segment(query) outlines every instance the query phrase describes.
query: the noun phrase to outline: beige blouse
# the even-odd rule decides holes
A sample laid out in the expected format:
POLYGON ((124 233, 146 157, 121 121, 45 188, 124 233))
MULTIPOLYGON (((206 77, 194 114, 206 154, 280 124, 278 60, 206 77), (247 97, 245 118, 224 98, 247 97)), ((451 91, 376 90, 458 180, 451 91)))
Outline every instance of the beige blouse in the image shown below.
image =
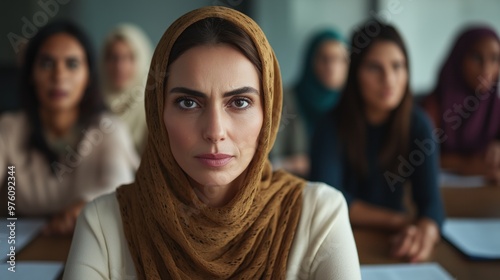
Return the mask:
POLYGON ((30 125, 25 113, 6 113, 0 117, 0 188, 7 186, 8 166, 15 166, 15 192, 16 214, 34 216, 42 216, 56 213, 80 200, 90 201, 99 196, 113 191, 121 184, 132 182, 139 163, 139 159, 124 125, 115 117, 104 113, 100 118, 98 124, 86 130, 81 131, 83 137, 76 149, 67 146, 64 158, 49 164, 40 152, 26 148, 30 125))
MULTIPOLYGON (((343 196, 339 191, 323 183, 308 183, 303 192, 303 203, 302 211, 288 260, 286 279, 304 280, 309 279, 325 280, 344 279, 352 280, 361 279, 359 262, 356 248, 348 216, 347 205, 343 196)), ((85 279, 128 280, 137 279, 135 268, 123 230, 122 221, 118 201, 114 193, 99 198, 88 204, 82 212, 78 220, 65 270, 63 279, 74 280, 85 279)))

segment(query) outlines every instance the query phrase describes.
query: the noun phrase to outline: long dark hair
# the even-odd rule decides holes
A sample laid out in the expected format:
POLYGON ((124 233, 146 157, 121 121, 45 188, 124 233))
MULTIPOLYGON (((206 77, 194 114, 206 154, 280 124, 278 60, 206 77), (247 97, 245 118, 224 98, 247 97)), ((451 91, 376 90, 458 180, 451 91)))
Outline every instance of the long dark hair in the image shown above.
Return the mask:
MULTIPOLYGON (((362 27, 354 32, 351 39, 350 65, 347 82, 342 94, 342 98, 335 112, 340 138, 346 150, 349 163, 357 172, 363 176, 367 174, 368 168, 366 157, 366 150, 367 136, 366 130, 367 122, 364 111, 365 107, 358 80, 358 73, 366 55, 371 49, 374 43, 380 41, 389 41, 395 43, 402 51, 406 60, 406 68, 409 78, 409 62, 407 52, 402 38, 394 27, 375 20, 369 20, 362 27)), ((402 101, 391 113, 388 120, 388 131, 382 148, 379 152, 379 166, 392 171, 396 170, 398 155, 406 156, 409 148, 410 128, 410 117, 413 102, 408 80, 402 101)))
POLYGON ((186 28, 173 45, 170 53, 167 67, 185 52, 191 48, 202 45, 228 44, 240 50, 254 65, 259 73, 260 78, 262 75, 262 66, 257 49, 249 35, 239 27, 227 20, 214 17, 210 17, 199 21, 186 28))
POLYGON ((76 25, 69 21, 62 20, 52 22, 44 27, 29 41, 25 55, 24 64, 22 68, 20 84, 22 105, 27 115, 30 124, 31 134, 28 140, 28 148, 32 148, 41 152, 46 158, 49 164, 57 160, 59 156, 54 151, 50 149, 44 136, 39 109, 41 105, 36 93, 36 89, 33 81, 33 73, 34 65, 40 49, 47 39, 56 34, 64 33, 68 34, 77 40, 84 50, 89 73, 89 80, 83 96, 79 106, 78 124, 85 128, 97 122, 99 116, 106 108, 98 87, 98 83, 94 52, 90 41, 84 32, 76 25))

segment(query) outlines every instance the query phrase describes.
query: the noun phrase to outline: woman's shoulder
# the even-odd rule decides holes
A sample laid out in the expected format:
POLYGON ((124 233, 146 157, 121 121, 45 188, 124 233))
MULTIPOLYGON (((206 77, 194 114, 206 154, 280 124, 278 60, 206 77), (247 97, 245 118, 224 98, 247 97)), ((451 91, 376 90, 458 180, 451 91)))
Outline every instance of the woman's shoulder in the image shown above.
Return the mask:
POLYGON ((334 216, 342 214, 341 211, 347 211, 346 202, 343 193, 325 183, 319 182, 308 182, 303 192, 303 208, 302 213, 303 215, 312 217, 315 219, 325 219, 318 222, 328 222, 325 220, 331 220, 334 216))
POLYGON ((338 119, 335 108, 334 110, 330 110, 320 118, 317 125, 318 129, 323 128, 328 128, 336 132, 338 124, 338 119))
POLYGON ((111 192, 111 193, 100 196, 90 202, 85 206, 80 215, 92 229, 102 235, 105 240, 109 240, 108 249, 116 248, 123 243, 124 236, 122 222, 120 207, 116 196, 116 192, 111 192))
POLYGON ((93 133, 102 136, 104 141, 112 145, 116 145, 116 142, 125 143, 127 147, 129 146, 133 148, 132 140, 130 134, 127 127, 121 118, 109 112, 106 112, 99 115, 96 122, 92 127, 93 133))
POLYGON ((20 145, 20 143, 24 143, 21 139, 25 138, 29 128, 29 124, 27 116, 22 110, 18 112, 6 112, 0 115, 0 140, 7 142, 7 145, 20 145))
POLYGON ((126 127, 124 121, 118 116, 110 112, 103 112, 97 116, 97 120, 96 125, 101 129, 108 129, 112 130, 119 129, 123 129, 126 127))
POLYGON ((99 222, 99 226, 104 229, 103 225, 107 228, 111 228, 110 225, 119 224, 121 229, 121 215, 118 201, 116 197, 116 191, 108 194, 103 195, 93 200, 86 205, 83 210, 81 215, 85 217, 87 220, 99 222))
POLYGON ((27 115, 22 111, 16 111, 14 112, 5 112, 1 114, 0 115, 0 127, 5 128, 25 128, 25 124, 27 123, 27 115))
POLYGON ((88 203, 80 214, 76 227, 70 252, 66 266, 65 278, 78 279, 74 276, 82 273, 82 272, 94 275, 107 275, 112 279, 125 279, 125 276, 135 276, 135 269, 132 258, 129 251, 127 241, 123 229, 121 214, 118 201, 115 192, 109 194, 101 196, 88 203), (93 263, 93 266, 89 268, 89 263, 93 263))
POLYGON ((303 203, 300 221, 299 222, 299 230, 298 235, 306 234, 304 236, 314 237, 313 240, 321 242, 328 234, 332 230, 333 226, 337 220, 345 218, 348 212, 346 200, 341 192, 333 187, 321 182, 307 182, 307 183, 303 191, 303 203))
MULTIPOLYGON (((314 279, 330 279, 336 275, 335 268, 330 267, 332 263, 339 267, 347 268, 353 276, 356 272, 356 265, 359 272, 359 264, 356 263, 357 257, 351 229, 349 225, 347 204, 341 192, 334 188, 324 183, 316 182, 308 182, 303 191, 303 205, 301 215, 292 246, 289 257, 288 270, 288 278, 296 279, 298 275, 305 278, 317 277, 314 279), (337 255, 342 255, 343 260, 335 259, 337 255), (325 268, 319 266, 323 265, 329 266, 325 268)), ((357 275, 354 279, 360 278, 357 275)))

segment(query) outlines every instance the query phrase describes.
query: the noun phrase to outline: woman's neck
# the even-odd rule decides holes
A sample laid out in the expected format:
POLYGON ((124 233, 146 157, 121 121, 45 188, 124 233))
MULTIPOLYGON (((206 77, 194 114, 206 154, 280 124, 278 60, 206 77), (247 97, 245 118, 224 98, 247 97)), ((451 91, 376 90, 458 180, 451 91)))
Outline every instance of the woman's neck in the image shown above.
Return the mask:
POLYGON ((194 186, 194 191, 197 196, 202 202, 211 207, 221 207, 229 203, 236 195, 242 182, 242 178, 245 176, 245 172, 242 174, 232 182, 226 185, 202 185, 195 181, 190 178, 189 180, 192 186, 194 186))
POLYGON ((55 111, 42 108, 40 110, 41 121, 44 128, 51 134, 57 137, 61 137, 68 133, 77 121, 79 113, 78 109, 65 110, 55 111))
POLYGON ((374 125, 380 125, 384 123, 389 118, 390 112, 391 111, 376 109, 367 107, 365 110, 365 115, 367 120, 369 124, 374 125))

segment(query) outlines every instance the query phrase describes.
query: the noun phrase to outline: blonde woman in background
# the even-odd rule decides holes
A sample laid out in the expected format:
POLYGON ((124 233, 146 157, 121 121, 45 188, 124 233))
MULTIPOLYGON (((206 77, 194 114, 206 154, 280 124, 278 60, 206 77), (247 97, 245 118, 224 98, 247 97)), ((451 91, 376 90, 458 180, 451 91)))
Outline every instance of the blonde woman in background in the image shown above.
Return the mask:
POLYGON ((118 115, 127 126, 137 151, 142 154, 146 141, 147 131, 144 107, 144 91, 146 83, 152 51, 151 43, 148 37, 141 29, 134 25, 128 24, 121 24, 112 30, 108 35, 105 41, 101 68, 103 76, 102 83, 105 100, 112 112, 118 115))

